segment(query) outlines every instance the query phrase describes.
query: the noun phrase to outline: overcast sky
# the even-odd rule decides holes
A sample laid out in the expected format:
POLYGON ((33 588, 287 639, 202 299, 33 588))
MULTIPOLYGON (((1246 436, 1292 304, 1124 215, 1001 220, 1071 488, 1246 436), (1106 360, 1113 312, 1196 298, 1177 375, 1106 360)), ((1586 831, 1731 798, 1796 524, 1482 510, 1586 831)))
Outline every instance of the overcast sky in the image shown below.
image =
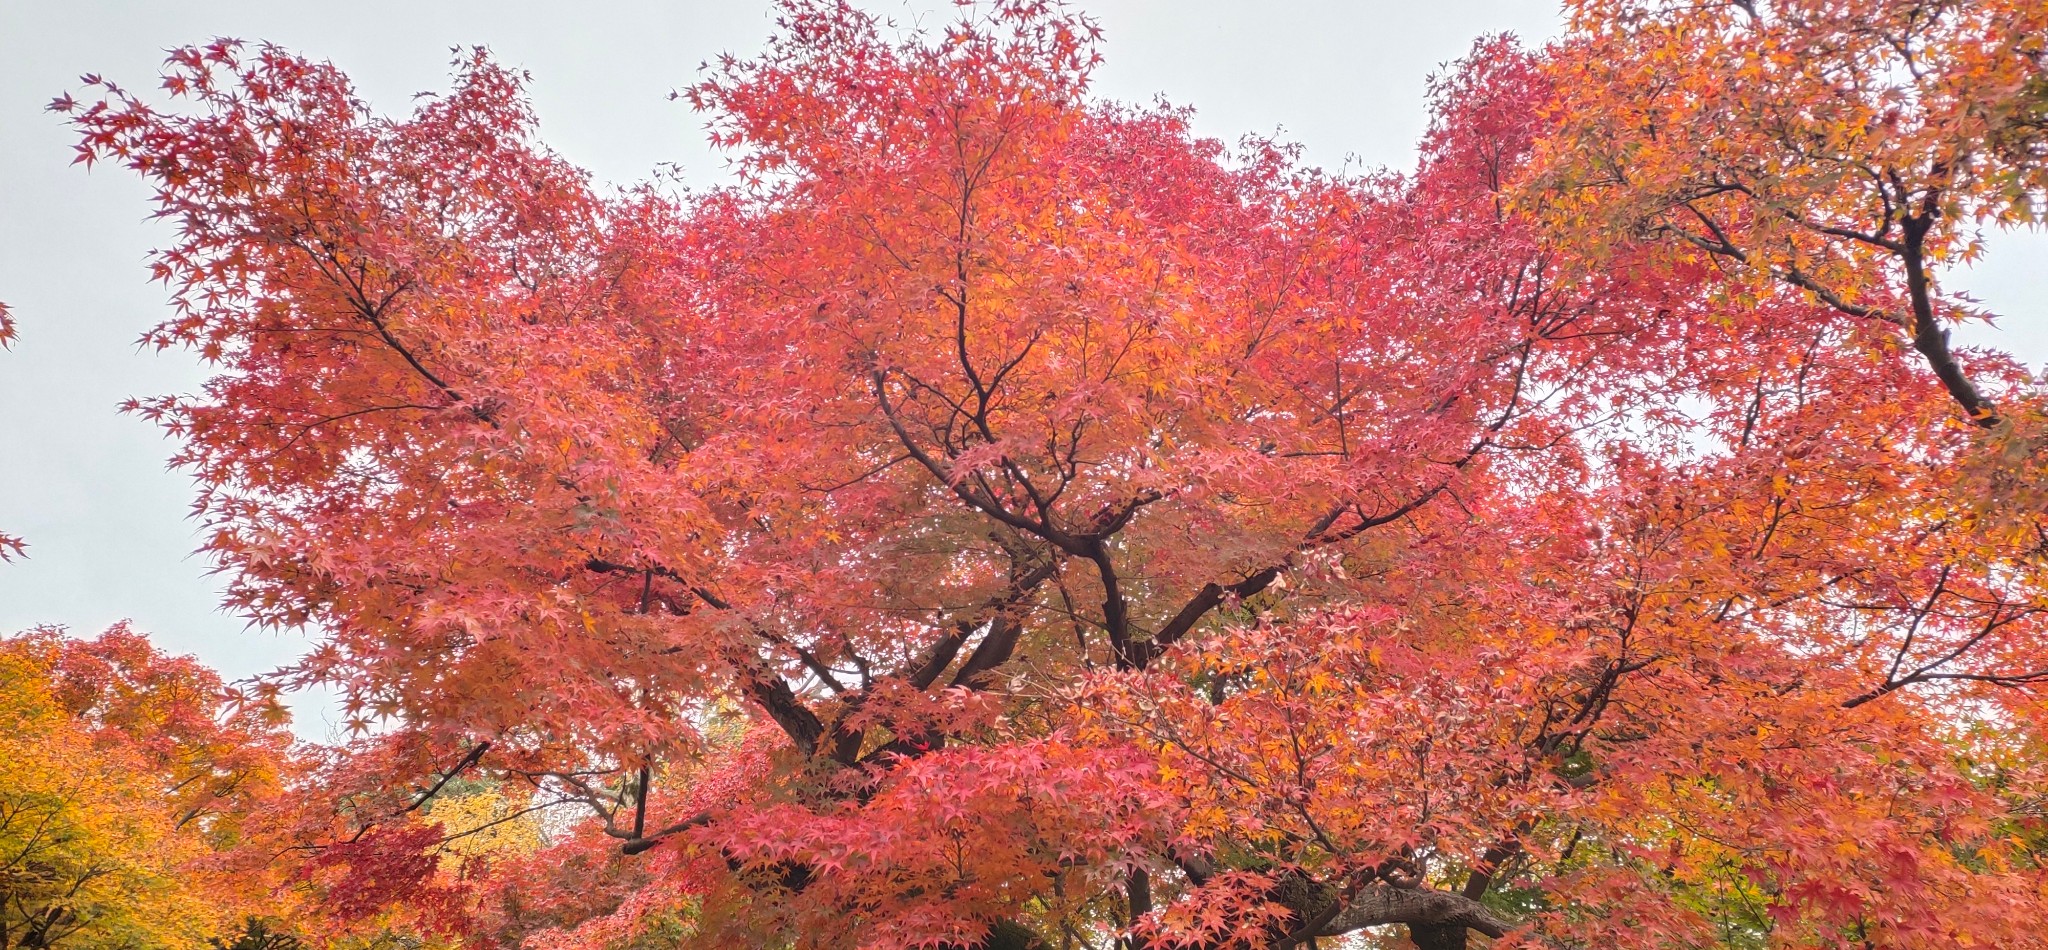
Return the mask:
MULTIPOLYGON (((760 0, 578 3, 282 0, 0 0, 0 298, 13 306, 23 339, 0 357, 0 529, 27 538, 30 558, 0 567, 0 633, 52 622, 86 634, 126 617, 173 651, 193 653, 234 679, 273 668, 304 651, 303 636, 252 632, 217 608, 219 585, 197 556, 189 479, 164 467, 171 448, 148 424, 115 411, 125 397, 193 391, 205 374, 189 355, 138 351, 134 340, 164 315, 165 291, 147 281, 145 255, 170 239, 164 227, 146 222, 148 190, 125 169, 70 167, 71 136, 42 106, 92 71, 137 90, 153 90, 164 48, 222 36, 272 41, 339 64, 380 112, 406 111, 413 92, 445 89, 451 47, 483 44, 534 75, 531 88, 546 142, 605 181, 630 184, 663 163, 678 162, 692 182, 719 181, 723 161, 704 145, 700 119, 666 94, 696 78, 699 64, 721 52, 750 53, 773 28, 769 4, 760 0)), ((1223 138, 1278 131, 1303 145, 1315 165, 1407 166, 1424 121, 1424 80, 1483 33, 1507 31, 1538 43, 1559 28, 1551 0, 1348 0, 1100 0, 1082 4, 1106 30, 1106 62, 1097 75, 1097 92, 1121 100, 1168 99, 1197 108, 1199 130, 1223 138)), ((2038 370, 2048 358, 2048 239, 2037 233, 1993 236, 1988 259, 1958 281, 2006 318, 2003 329, 1971 328, 1964 339, 2011 347, 2038 370)), ((875 12, 931 22, 943 4, 866 0, 875 12)), ((301 704, 301 734, 323 739, 331 728, 317 698, 301 704)))

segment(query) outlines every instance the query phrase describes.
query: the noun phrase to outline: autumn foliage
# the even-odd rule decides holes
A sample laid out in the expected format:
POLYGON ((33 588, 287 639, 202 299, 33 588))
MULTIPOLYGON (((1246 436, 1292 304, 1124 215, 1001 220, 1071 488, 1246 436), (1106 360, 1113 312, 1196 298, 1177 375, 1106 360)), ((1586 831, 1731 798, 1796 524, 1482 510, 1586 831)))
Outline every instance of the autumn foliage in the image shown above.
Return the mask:
POLYGON ((275 813, 290 778, 289 733, 254 706, 230 710, 219 677, 189 659, 165 656, 124 624, 91 639, 72 639, 51 628, 0 639, 0 947, 205 947, 205 939, 234 929, 244 915, 266 914, 284 903, 273 894, 274 872, 262 859, 265 816, 275 813))
POLYGON ((271 818, 309 934, 406 931, 489 946, 1297 947, 1351 934, 1427 947, 2033 947, 2048 916, 2048 594, 2039 394, 2013 359, 1949 346, 1945 327, 1976 312, 1941 290, 1941 265, 1969 255, 1973 223, 2028 220, 2048 198, 2048 13, 2024 0, 1574 4, 1567 37, 1541 52, 1489 37, 1436 83, 1415 169, 1350 176, 1305 166, 1286 142, 1204 140, 1181 108, 1110 103, 1088 93, 1100 37, 1085 16, 1023 0, 969 8, 946 30, 897 36, 848 6, 793 0, 758 56, 723 60, 683 93, 734 162, 729 188, 604 190, 539 143, 519 72, 466 52, 451 90, 398 119, 374 115, 335 66, 229 40, 173 52, 158 99, 105 83, 57 103, 82 134, 79 157, 143 174, 178 236, 153 263, 176 309, 146 340, 197 351, 218 370, 202 393, 134 403, 176 437, 235 610, 262 625, 319 631, 308 658, 240 694, 253 709, 295 686, 338 686, 363 737, 322 754, 271 818))

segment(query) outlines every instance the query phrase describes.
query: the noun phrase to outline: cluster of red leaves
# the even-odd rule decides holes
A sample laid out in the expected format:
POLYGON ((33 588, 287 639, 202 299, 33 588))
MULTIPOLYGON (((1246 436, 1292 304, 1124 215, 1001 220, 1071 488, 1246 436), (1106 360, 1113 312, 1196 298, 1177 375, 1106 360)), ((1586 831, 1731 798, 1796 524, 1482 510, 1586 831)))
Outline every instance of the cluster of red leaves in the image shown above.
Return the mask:
POLYGON ((301 877, 319 888, 323 896, 322 913, 343 921, 358 921, 373 918, 401 902, 429 921, 445 928, 459 925, 464 891, 439 879, 440 862, 437 848, 445 834, 439 825, 415 824, 390 828, 372 827, 354 838, 324 846, 301 866, 301 877))

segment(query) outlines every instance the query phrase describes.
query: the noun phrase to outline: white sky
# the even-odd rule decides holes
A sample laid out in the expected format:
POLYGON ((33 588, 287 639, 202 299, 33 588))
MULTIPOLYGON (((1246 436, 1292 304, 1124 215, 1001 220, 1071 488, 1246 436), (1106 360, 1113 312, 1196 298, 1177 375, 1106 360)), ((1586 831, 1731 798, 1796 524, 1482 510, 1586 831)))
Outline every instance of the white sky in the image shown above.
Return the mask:
MULTIPOLYGON (((164 316, 165 292, 146 278, 145 255, 170 239, 166 227, 146 222, 148 191, 125 169, 70 167, 72 136, 43 106, 88 71, 152 92, 164 48, 226 36, 277 43, 338 63, 382 112, 406 111, 413 92, 445 89, 450 47, 486 44, 505 62, 528 69, 545 141, 607 182, 631 183, 665 162, 680 162, 691 182, 717 181, 723 162, 704 146, 700 119, 666 94, 694 80, 699 64, 721 52, 750 53, 773 28, 764 0, 580 3, 284 0, 0 0, 0 299, 12 304, 23 338, 0 358, 0 529, 27 538, 31 558, 0 567, 0 633, 52 622, 85 634, 127 617, 168 649, 195 654, 233 679, 288 663, 305 649, 302 635, 254 633, 217 608, 219 585, 193 551, 198 527, 186 517, 193 490, 187 477, 164 469, 171 446, 147 423, 115 412, 124 397, 196 390, 206 373, 189 355, 138 351, 136 337, 164 316)), ((1486 32, 1510 31, 1536 43, 1559 28, 1552 0, 1443 0, 1426 4, 1380 0, 1099 0, 1083 3, 1108 34, 1095 89, 1110 98, 1146 101, 1159 94, 1197 108, 1200 131, 1226 139, 1277 131, 1301 144, 1314 164, 1406 167, 1424 123, 1424 79, 1486 32)), ((2005 317, 2003 329, 1967 328, 1962 340, 2010 347, 2039 369, 2048 355, 2048 235, 1993 235, 1986 261, 1952 279, 2005 317)), ((906 20, 947 15, 941 3, 865 0, 863 7, 906 20)), ((301 733, 324 739, 332 726, 317 699, 301 705, 301 733)))

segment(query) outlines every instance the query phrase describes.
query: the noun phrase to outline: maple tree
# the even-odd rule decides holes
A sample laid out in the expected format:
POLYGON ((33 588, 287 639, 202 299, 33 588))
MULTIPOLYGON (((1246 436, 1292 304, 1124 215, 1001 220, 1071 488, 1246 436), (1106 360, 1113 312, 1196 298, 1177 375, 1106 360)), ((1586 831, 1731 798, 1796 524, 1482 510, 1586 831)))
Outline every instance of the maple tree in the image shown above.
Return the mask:
MULTIPOLYGON (((150 179, 178 239, 154 261, 177 309, 147 340, 196 350, 220 370, 200 394, 135 403, 179 438, 235 609, 262 624, 325 631, 310 656, 247 694, 332 683, 367 735, 331 752, 292 813, 310 885, 336 920, 445 930, 499 945, 1296 947, 1392 924, 1429 950, 1485 937, 1521 946, 2038 946, 2047 905, 2043 532, 2023 490, 1991 506, 1975 487, 2035 463, 1977 425, 2027 401, 2017 364, 1930 347, 1926 266, 1957 239, 1936 220, 2040 198, 2021 127, 1910 119, 1932 142, 1984 142, 2001 199, 1923 183, 1874 227, 1919 233, 1905 252, 1811 226, 1857 199, 1800 183, 1805 219, 1766 220, 1795 194, 1728 191, 1614 216, 1560 162, 1605 108, 1625 127, 1629 73, 1580 89, 1609 22, 1641 25, 1633 7, 1589 7, 1560 53, 1489 38, 1433 89, 1434 118, 1413 173, 1343 176, 1305 167, 1284 142, 1203 140, 1183 110, 1091 98, 1096 28, 1051 3, 998 2, 939 32, 893 36, 849 6, 791 1, 761 55, 723 60, 684 94, 733 157, 737 185, 677 195, 649 185, 610 196, 537 142, 520 75, 477 50, 458 59, 455 87, 399 119, 374 116, 335 66, 229 40, 172 52, 162 105, 95 78, 96 98, 57 101, 81 130, 80 161, 122 163, 150 179), (442 816, 586 815, 514 846, 468 850, 431 804, 471 781, 498 797, 442 816), (1673 253, 1674 215, 1699 210, 1722 230, 1673 253), (1720 270, 1732 258, 1798 292, 1767 293, 1720 270)), ((1820 49, 1862 3, 1829 5, 1789 49, 1820 49)), ((1690 151, 1634 149, 1672 182, 1710 166, 1690 151)), ((1964 20, 2010 25, 2020 6, 1985 4, 1964 20)))
POLYGON ((164 656, 124 624, 84 641, 47 627, 0 639, 0 947, 28 950, 131 947, 199 948, 244 913, 255 914, 272 906, 265 868, 244 851, 259 839, 249 824, 280 793, 288 773, 287 734, 253 707, 230 712, 219 678, 191 660, 164 656))
POLYGON ((1577 0, 1567 6, 1576 29, 1554 54, 1560 117, 1545 162, 1555 214, 1570 220, 1605 217, 1631 231, 1669 237, 1758 279, 1780 281, 1850 315, 1899 326, 1972 420, 1995 425, 1998 411, 1951 353, 1944 321, 1971 308, 1940 296, 1939 267, 1977 254, 1973 225, 2037 223, 2048 186, 2048 9, 2027 0, 1886 0, 1852 3, 1800 0, 1702 5, 1647 0, 1577 0), (1901 279, 1872 279, 1873 269, 1893 269, 1901 279))

